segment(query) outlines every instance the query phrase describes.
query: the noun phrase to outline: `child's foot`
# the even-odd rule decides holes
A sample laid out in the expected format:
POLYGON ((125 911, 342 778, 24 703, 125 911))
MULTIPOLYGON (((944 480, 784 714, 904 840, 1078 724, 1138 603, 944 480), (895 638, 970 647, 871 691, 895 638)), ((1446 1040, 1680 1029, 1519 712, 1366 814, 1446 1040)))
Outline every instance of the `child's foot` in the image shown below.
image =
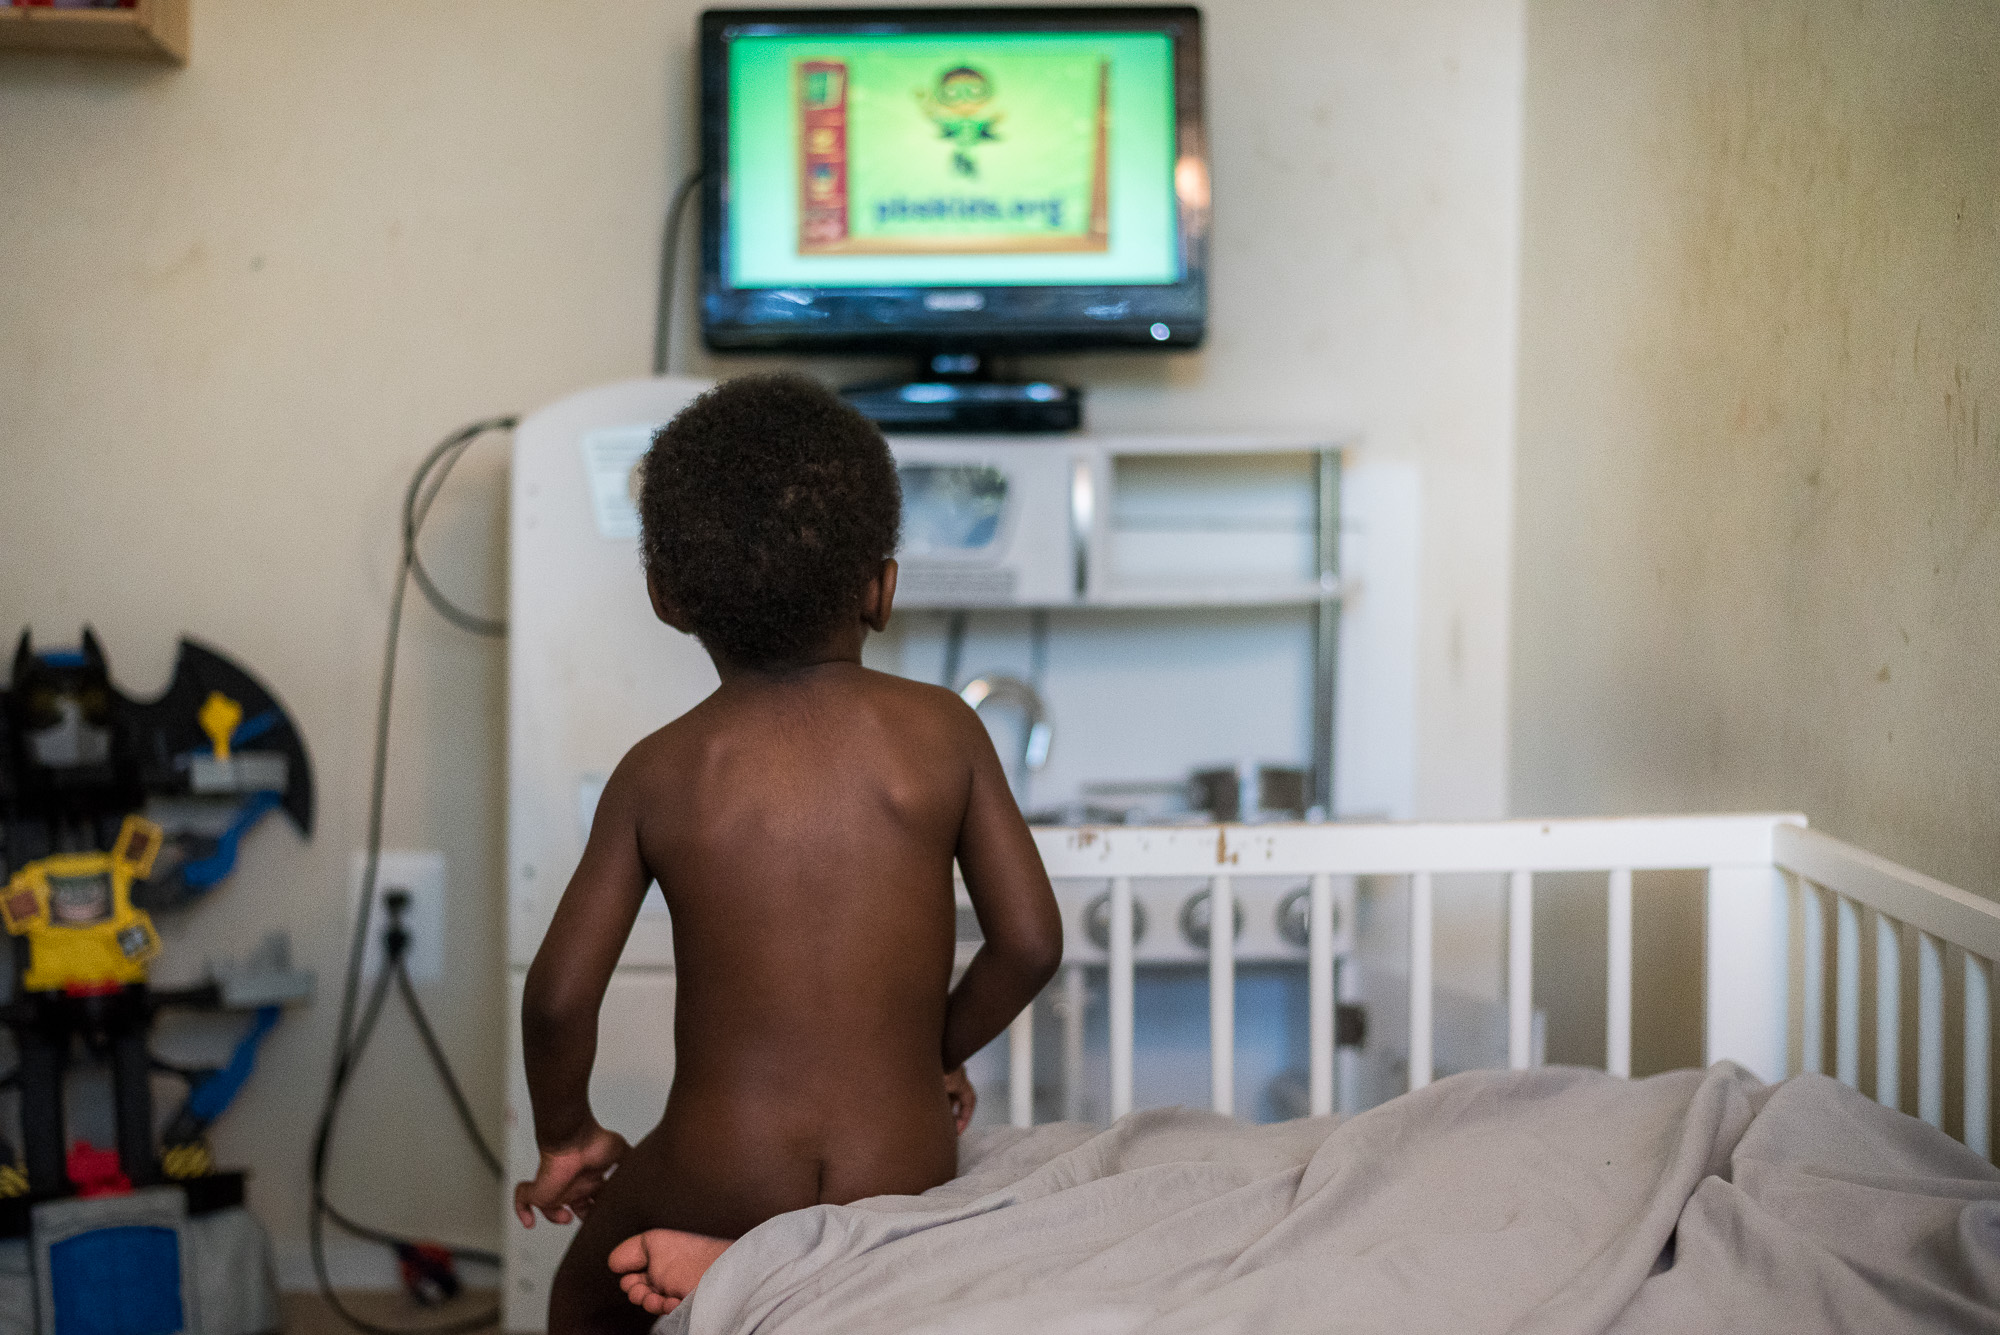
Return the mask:
POLYGON ((653 1229, 631 1237, 613 1249, 609 1257, 609 1268, 621 1275, 620 1283, 630 1301, 652 1315, 670 1312, 691 1293, 707 1269, 731 1245, 729 1240, 671 1229, 653 1229))

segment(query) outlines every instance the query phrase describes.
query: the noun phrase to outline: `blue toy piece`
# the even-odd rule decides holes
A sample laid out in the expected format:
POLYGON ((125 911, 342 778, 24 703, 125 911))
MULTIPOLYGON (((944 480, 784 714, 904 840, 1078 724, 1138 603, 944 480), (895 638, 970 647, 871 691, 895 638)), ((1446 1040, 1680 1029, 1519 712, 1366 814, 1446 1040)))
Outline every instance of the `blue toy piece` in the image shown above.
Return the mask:
POLYGON ((181 878, 192 898, 226 878, 234 869, 241 837, 268 813, 282 805, 283 795, 275 790, 262 790, 253 793, 243 801, 227 827, 216 839, 216 848, 206 856, 186 862, 180 869, 181 878))
POLYGON ((118 1194, 48 1201, 33 1207, 31 1251, 35 1276, 34 1328, 42 1335, 203 1335, 204 1327, 186 1199, 178 1188, 157 1187, 118 1194))
POLYGON ((231 1103, 254 1069, 258 1048, 262 1040, 277 1024, 280 1014, 279 1006, 269 1005, 258 1009, 248 1030, 237 1044, 227 1065, 206 1079, 190 1093, 186 1110, 204 1125, 214 1121, 231 1103))
POLYGON ((101 1229, 70 1238, 49 1247, 49 1262, 53 1292, 54 1335, 178 1335, 186 1326, 181 1290, 180 1238, 174 1229, 150 1225, 131 1225, 101 1229))

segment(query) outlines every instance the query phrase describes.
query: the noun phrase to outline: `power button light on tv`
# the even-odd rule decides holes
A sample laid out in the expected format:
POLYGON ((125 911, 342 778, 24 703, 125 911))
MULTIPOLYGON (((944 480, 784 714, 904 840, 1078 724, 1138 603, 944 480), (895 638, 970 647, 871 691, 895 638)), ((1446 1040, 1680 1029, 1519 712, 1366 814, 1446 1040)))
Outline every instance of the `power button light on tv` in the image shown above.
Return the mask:
POLYGON ((1168 325, 1162 322, 1155 322, 1150 325, 1149 332, 1152 338, 1157 341, 1166 341, 1170 336, 1171 332, 1168 325))

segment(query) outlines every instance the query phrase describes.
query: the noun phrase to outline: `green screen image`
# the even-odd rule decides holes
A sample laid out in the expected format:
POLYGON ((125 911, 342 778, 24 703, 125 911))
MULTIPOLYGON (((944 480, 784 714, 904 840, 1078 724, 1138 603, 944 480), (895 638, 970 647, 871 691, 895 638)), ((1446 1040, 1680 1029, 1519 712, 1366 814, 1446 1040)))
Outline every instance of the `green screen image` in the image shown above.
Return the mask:
POLYGON ((1176 150, 1172 44, 1166 33, 739 36, 729 46, 729 278, 733 287, 1111 284, 1167 284, 1180 279, 1174 176, 1176 150))

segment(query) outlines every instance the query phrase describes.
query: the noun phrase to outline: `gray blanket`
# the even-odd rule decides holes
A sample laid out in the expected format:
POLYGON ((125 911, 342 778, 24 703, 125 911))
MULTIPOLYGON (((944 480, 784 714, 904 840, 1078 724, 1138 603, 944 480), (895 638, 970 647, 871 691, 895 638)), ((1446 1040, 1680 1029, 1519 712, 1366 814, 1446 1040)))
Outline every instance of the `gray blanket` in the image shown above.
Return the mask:
POLYGON ((1576 1069, 1459 1074, 1338 1125, 1325 1118, 1255 1128, 1183 1108, 1138 1113, 1105 1130, 1070 1123, 967 1135, 959 1178, 920 1197, 884 1197, 774 1217, 730 1249, 662 1328, 680 1332, 971 1332, 1106 1335, 1127 1332, 1369 1332, 2000 1331, 2000 1172, 1947 1137, 1821 1076, 1767 1087, 1731 1063, 1630 1082, 1576 1069))

